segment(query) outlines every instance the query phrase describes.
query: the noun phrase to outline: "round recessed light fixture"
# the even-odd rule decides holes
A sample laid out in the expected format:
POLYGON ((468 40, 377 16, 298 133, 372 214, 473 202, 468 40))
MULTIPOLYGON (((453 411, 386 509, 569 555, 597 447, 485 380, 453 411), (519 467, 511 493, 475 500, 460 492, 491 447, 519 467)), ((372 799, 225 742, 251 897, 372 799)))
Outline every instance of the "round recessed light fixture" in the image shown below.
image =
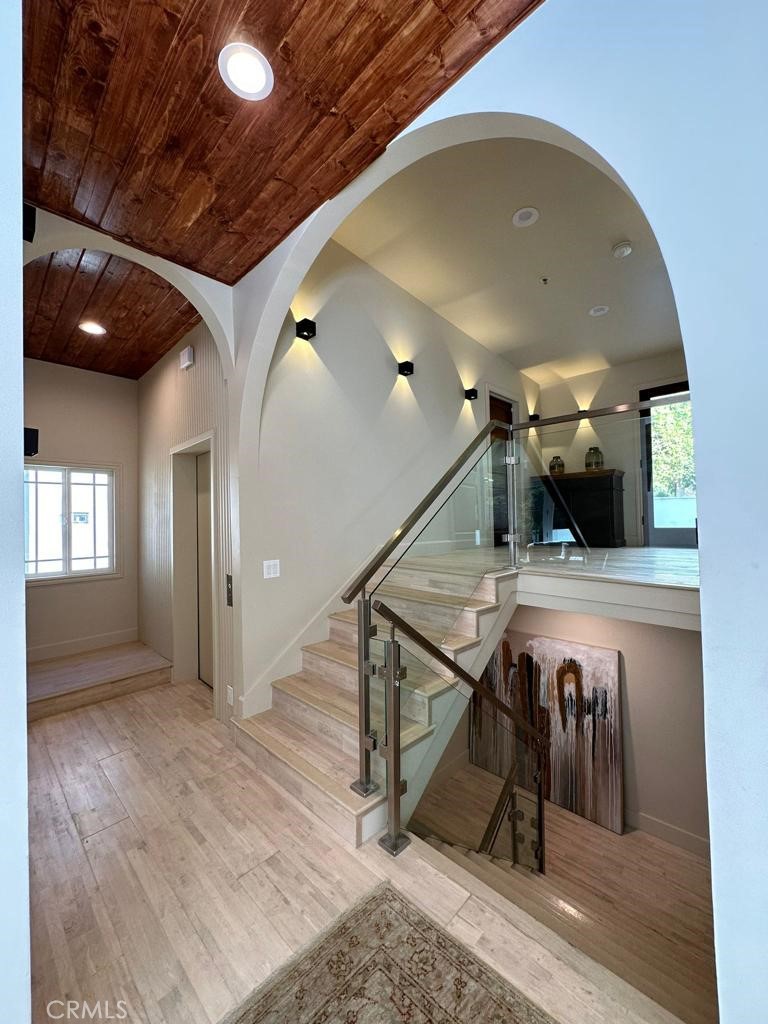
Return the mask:
POLYGON ((513 225, 519 228, 528 227, 534 224, 538 220, 540 215, 539 210, 533 207, 524 207, 519 209, 513 214, 512 221, 513 225))
POLYGON ((79 329, 88 334, 98 336, 104 335, 107 333, 106 328, 94 321, 90 320, 85 320, 79 324, 79 329))
POLYGON ((624 259, 631 255, 633 251, 632 244, 628 241, 625 240, 620 242, 613 246, 612 250, 612 254, 615 259, 620 260, 624 259))
POLYGON ((229 89, 242 98, 253 101, 265 99, 271 92, 274 84, 274 78, 271 66, 266 58, 259 50, 247 43, 231 43, 224 47, 219 54, 218 67, 222 78, 229 89))
POLYGON ((610 307, 606 305, 596 305, 589 309, 589 316, 597 318, 602 317, 609 313, 610 307))

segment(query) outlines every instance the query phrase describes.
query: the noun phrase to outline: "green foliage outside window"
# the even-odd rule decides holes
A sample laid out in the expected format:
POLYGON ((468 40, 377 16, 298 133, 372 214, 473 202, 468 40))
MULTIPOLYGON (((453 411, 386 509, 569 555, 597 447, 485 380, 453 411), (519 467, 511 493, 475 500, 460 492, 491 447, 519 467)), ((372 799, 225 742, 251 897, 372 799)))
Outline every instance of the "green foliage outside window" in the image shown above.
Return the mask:
POLYGON ((696 488, 691 403, 685 402, 652 409, 652 433, 653 489, 655 497, 691 497, 696 495, 696 488))

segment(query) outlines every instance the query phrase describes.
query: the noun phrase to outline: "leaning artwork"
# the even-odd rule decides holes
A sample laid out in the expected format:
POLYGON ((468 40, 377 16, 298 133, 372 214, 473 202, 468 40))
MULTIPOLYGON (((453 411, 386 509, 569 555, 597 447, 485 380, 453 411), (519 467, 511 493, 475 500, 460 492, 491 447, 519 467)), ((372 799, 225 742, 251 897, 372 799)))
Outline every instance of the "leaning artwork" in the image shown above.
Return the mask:
MULTIPOLYGON (((549 737, 549 752, 544 791, 548 800, 620 834, 623 830, 623 780, 621 706, 619 683, 619 651, 560 640, 522 634, 506 630, 481 679, 501 699, 549 737)), ((513 747, 511 733, 495 727, 495 712, 489 720, 486 701, 483 713, 473 702, 471 738, 471 762, 506 779, 512 765, 513 747)), ((519 783, 525 786, 526 758, 521 759, 519 783)))

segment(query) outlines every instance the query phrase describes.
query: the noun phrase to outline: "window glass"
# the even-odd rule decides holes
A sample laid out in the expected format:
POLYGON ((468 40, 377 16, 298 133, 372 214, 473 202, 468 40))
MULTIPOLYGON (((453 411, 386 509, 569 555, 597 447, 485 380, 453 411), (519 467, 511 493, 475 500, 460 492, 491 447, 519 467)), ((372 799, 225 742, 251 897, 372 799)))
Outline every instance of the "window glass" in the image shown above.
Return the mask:
POLYGON ((115 570, 114 491, 114 472, 83 469, 76 467, 26 467, 24 472, 25 563, 27 576, 74 576, 90 572, 111 572, 115 570))

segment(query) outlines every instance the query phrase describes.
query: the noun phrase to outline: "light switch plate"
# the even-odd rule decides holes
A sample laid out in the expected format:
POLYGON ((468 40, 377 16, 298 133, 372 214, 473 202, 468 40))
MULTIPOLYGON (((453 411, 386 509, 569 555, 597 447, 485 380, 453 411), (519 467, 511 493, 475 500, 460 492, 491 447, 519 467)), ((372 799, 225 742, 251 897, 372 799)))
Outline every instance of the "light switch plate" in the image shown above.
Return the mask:
POLYGON ((263 565, 263 579, 270 579, 280 577, 280 560, 264 560, 263 565))
POLYGON ((232 685, 227 685, 226 689, 227 703, 231 707, 234 703, 234 693, 232 685))

